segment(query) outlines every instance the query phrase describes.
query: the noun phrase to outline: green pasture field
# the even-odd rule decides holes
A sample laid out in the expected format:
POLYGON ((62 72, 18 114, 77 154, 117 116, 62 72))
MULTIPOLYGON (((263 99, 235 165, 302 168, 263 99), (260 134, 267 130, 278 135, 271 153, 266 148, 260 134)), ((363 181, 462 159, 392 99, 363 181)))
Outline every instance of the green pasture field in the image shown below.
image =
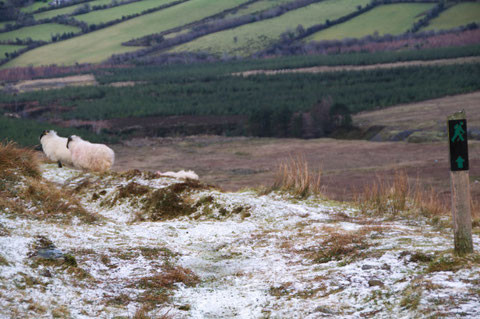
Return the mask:
POLYGON ((0 45, 0 59, 4 58, 5 57, 5 53, 12 53, 16 51, 25 47, 27 46, 19 45, 0 45))
POLYGON ((421 18, 421 14, 435 5, 432 3, 403 3, 401 4, 390 4, 377 7, 357 17, 343 23, 336 25, 324 30, 320 31, 305 39, 307 42, 312 41, 331 40, 349 38, 360 38, 378 32, 378 36, 387 34, 398 35, 403 33, 410 29, 417 20, 421 18))
POLYGON ((120 19, 124 16, 141 13, 143 11, 154 8, 173 2, 175 0, 143 0, 145 1, 136 2, 102 10, 97 10, 84 14, 75 16, 75 19, 81 21, 85 22, 88 24, 95 24, 104 23, 118 19, 120 19))
POLYGON ((26 13, 30 13, 35 11, 41 8, 45 7, 49 7, 48 1, 42 2, 44 1, 37 1, 32 4, 26 7, 21 8, 20 11, 26 13))
POLYGON ((467 2, 457 4, 443 12, 436 18, 432 19, 428 25, 420 31, 435 30, 444 30, 466 25, 473 22, 480 22, 480 2, 467 2))
POLYGON ((8 21, 0 22, 0 29, 2 29, 8 24, 13 24, 11 25, 15 24, 15 21, 11 20, 13 21, 8 21))
POLYGON ((261 11, 280 5, 286 3, 294 1, 292 0, 260 0, 260 1, 252 3, 248 7, 241 9, 234 13, 232 13, 226 16, 226 18, 229 18, 236 17, 261 11))
MULTIPOLYGON (((77 8, 82 6, 86 4, 84 3, 80 4, 78 4, 70 6, 52 10, 45 11, 34 15, 34 18, 37 20, 53 18, 53 17, 61 15, 69 15, 73 13, 77 8)), ((95 0, 93 1, 85 2, 90 5, 90 7, 101 5, 105 5, 108 4, 112 2, 112 0, 95 0)))
POLYGON ((78 32, 81 30, 76 27, 58 24, 49 23, 26 27, 8 32, 0 33, 0 41, 13 40, 17 38, 24 40, 24 39, 29 38, 34 40, 51 41, 51 35, 60 34, 67 32, 78 32))
POLYGON ((289 30, 294 30, 300 23, 305 29, 313 25, 325 22, 326 19, 336 19, 355 11, 357 5, 367 5, 371 0, 327 0, 288 12, 276 18, 269 19, 208 35, 176 47, 171 50, 172 52, 189 51, 205 51, 216 54, 220 54, 225 52, 231 55, 247 56, 257 51, 265 48, 279 39, 281 34, 289 30))
POLYGON ((27 66, 31 65, 35 66, 55 64, 60 65, 71 65, 77 63, 97 63, 105 60, 113 54, 135 51, 140 48, 122 46, 122 42, 132 39, 174 28, 206 17, 220 12, 226 9, 239 5, 248 0, 224 0, 220 2, 208 0, 193 0, 169 8, 122 22, 113 26, 70 39, 40 47, 27 52, 7 63, 3 67, 27 66))

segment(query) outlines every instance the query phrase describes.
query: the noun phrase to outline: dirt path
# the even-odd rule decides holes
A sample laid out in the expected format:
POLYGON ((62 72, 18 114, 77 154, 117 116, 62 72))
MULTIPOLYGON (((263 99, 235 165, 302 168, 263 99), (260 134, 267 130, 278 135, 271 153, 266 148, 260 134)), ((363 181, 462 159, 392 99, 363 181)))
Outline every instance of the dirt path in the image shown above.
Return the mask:
POLYGON ((47 89, 62 88, 66 86, 77 86, 96 85, 97 83, 93 74, 86 74, 82 75, 79 75, 63 77, 46 79, 42 79, 22 81, 18 82, 14 87, 16 89, 21 92, 26 92, 38 90, 43 89, 47 89))
POLYGON ((324 66, 292 69, 270 70, 253 70, 239 73, 235 73, 235 75, 239 75, 246 76, 260 74, 273 75, 283 73, 321 73, 326 72, 349 71, 359 71, 377 69, 384 69, 404 67, 417 66, 424 66, 447 65, 470 63, 480 63, 480 57, 474 56, 476 57, 468 57, 448 59, 442 59, 427 61, 412 61, 365 65, 354 65, 332 66, 324 66))

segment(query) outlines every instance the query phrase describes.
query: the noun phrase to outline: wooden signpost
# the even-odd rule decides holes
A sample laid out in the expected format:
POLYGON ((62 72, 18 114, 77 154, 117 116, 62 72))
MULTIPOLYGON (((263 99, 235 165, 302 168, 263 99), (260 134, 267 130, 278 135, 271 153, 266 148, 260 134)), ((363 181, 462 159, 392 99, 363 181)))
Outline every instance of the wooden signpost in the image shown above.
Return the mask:
POLYGON ((454 241, 455 253, 462 255, 473 252, 472 229, 470 200, 468 148, 467 137, 467 123, 465 113, 463 110, 448 117, 448 132, 450 155, 450 169, 451 183, 452 205, 454 232, 454 241))

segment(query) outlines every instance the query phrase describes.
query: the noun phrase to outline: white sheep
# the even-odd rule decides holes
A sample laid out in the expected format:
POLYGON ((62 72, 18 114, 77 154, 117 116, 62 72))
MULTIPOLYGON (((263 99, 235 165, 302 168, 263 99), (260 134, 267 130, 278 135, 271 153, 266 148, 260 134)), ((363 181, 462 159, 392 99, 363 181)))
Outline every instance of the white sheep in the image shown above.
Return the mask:
POLYGON ((72 165, 72 159, 70 150, 66 146, 67 142, 67 138, 58 136, 55 130, 44 130, 40 136, 40 142, 42 146, 43 151, 49 159, 58 163, 58 167, 62 167, 62 164, 72 165))
POLYGON ((113 166, 115 157, 114 150, 103 144, 91 143, 82 139, 75 135, 71 135, 68 139, 66 146, 71 152, 73 166, 80 169, 101 172, 107 171, 113 166))
POLYGON ((177 178, 186 179, 198 180, 200 178, 199 177, 194 171, 190 170, 189 171, 181 170, 182 171, 174 172, 171 171, 167 172, 163 172, 157 171, 156 174, 161 176, 165 176, 177 178))

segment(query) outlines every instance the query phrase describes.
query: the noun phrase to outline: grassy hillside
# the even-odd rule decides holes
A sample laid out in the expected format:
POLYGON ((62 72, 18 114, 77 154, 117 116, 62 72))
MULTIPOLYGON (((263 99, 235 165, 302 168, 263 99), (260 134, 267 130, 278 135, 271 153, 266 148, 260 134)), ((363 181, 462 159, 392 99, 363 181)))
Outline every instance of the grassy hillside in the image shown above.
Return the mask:
POLYGON ((279 40, 281 34, 288 31, 293 31, 301 24, 305 29, 328 19, 336 19, 346 15, 356 10, 356 5, 367 5, 371 0, 327 0, 288 12, 278 17, 248 24, 237 28, 211 34, 185 44, 174 48, 171 52, 188 51, 205 51, 216 54, 229 53, 227 54, 245 56, 266 48, 274 42, 279 40))
POLYGON ((246 7, 238 10, 226 16, 228 18, 236 17, 261 11, 272 8, 279 5, 287 3, 293 1, 291 0, 260 0, 255 2, 254 2, 246 7))
POLYGON ((80 15, 75 16, 75 19, 81 21, 85 22, 88 24, 95 24, 104 23, 118 19, 120 19, 124 16, 141 13, 143 11, 154 8, 155 8, 172 2, 176 0, 143 0, 145 1, 135 2, 128 4, 107 9, 101 10, 92 11, 88 13, 80 15))
POLYGON ((57 34, 67 33, 71 32, 76 33, 80 31, 80 29, 76 27, 52 23, 47 23, 34 26, 26 27, 12 31, 8 32, 0 33, 0 41, 14 40, 18 38, 22 40, 29 38, 33 40, 51 41, 51 36, 57 34))
POLYGON ((3 58, 5 55, 5 53, 11 53, 19 50, 26 47, 27 46, 19 45, 0 45, 0 58, 3 58))
POLYGON ((453 28, 465 25, 474 22, 480 22, 480 2, 467 2, 465 3, 460 3, 453 6, 440 14, 438 17, 431 20, 428 26, 422 30, 444 30, 453 28))
POLYGON ((417 4, 409 3, 397 4, 383 5, 373 9, 370 11, 344 23, 333 26, 325 30, 318 32, 306 39, 306 41, 313 41, 328 40, 348 38, 359 38, 376 33, 380 35, 388 34, 397 35, 405 32, 412 27, 414 22, 418 20, 423 12, 433 7, 433 4, 425 3, 419 3, 417 4))
POLYGON ((43 8, 49 7, 49 5, 48 1, 42 2, 44 1, 36 1, 32 3, 32 4, 25 7, 21 8, 21 12, 27 13, 31 13, 43 8))
MULTIPOLYGON (((142 0, 131 3, 116 2, 114 7, 103 9, 94 6, 111 5, 111 0, 95 0, 34 14, 35 21, 63 15, 71 16, 60 21, 69 25, 59 26, 53 33, 73 32, 71 26, 81 28, 81 34, 72 39, 67 39, 70 35, 53 44, 48 44, 24 53, 3 65, 3 67, 56 64, 61 65, 71 65, 77 63, 98 63, 106 60, 112 56, 149 48, 148 54, 154 58, 165 53, 192 52, 207 52, 218 57, 233 56, 247 56, 267 49, 279 55, 277 48, 281 46, 285 54, 284 46, 301 45, 290 42, 293 38, 304 43, 313 41, 363 37, 367 35, 401 35, 415 27, 417 31, 442 9, 438 1, 421 3, 412 1, 389 4, 374 3, 370 0, 310 0, 268 0, 259 0, 246 4, 250 0, 225 0, 221 1, 191 0, 147 14, 144 12, 173 2, 175 0, 142 0), (71 13, 89 6, 90 12, 77 15, 71 13), (221 15, 226 9, 231 11, 221 15)), ((479 3, 468 2, 454 5, 431 22, 425 30, 450 28, 479 21, 479 3)), ((24 38, 26 34, 34 40, 49 40, 52 33, 52 24, 31 26, 0 35, 0 39, 24 38)), ((23 10, 34 10, 39 4, 29 7, 23 10)))
POLYGON ((57 64, 91 63, 98 63, 108 58, 113 54, 134 51, 140 49, 136 47, 126 47, 121 44, 133 38, 159 32, 204 18, 245 2, 247 0, 222 0, 221 4, 207 0, 197 0, 186 2, 163 10, 142 16, 93 32, 71 39, 41 47, 26 53, 6 64, 5 67, 34 65, 57 64))
MULTIPOLYGON (((75 10, 85 5, 85 3, 81 3, 83 4, 77 4, 61 8, 50 10, 35 14, 34 17, 37 20, 47 19, 62 15, 68 15, 72 14, 75 10)), ((111 0, 96 0, 92 1, 86 2, 90 7, 109 4, 113 1, 111 0)))

